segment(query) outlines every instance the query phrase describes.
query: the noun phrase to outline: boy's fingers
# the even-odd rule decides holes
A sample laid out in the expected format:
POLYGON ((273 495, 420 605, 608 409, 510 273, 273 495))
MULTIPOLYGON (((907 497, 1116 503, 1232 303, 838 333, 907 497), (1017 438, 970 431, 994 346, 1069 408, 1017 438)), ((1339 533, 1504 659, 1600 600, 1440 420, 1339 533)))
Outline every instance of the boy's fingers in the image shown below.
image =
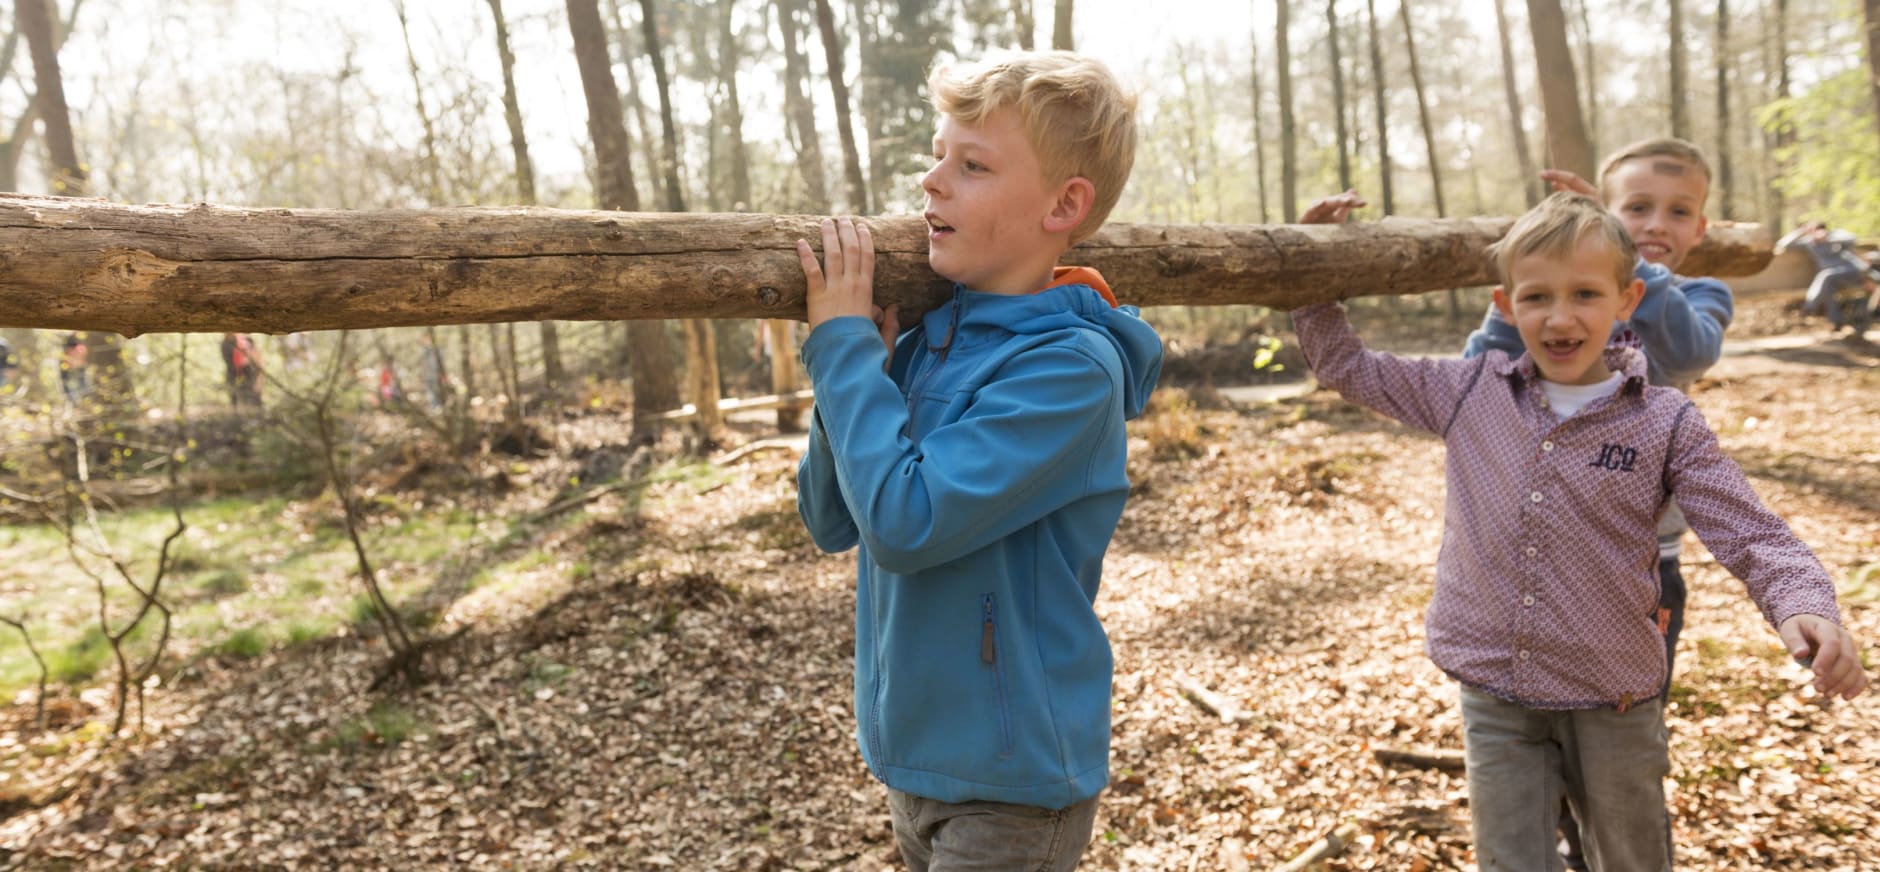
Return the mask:
POLYGON ((843 274, 843 250, 836 224, 833 220, 825 218, 820 225, 823 242, 824 267, 827 275, 839 277, 843 274))
POLYGON ((875 257, 872 236, 872 232, 866 224, 862 224, 857 227, 857 243, 859 247, 859 267, 862 278, 872 286, 872 279, 875 257))
POLYGON ((797 251, 810 293, 817 293, 821 291, 823 284, 823 276, 821 267, 810 244, 806 240, 797 239, 797 251))
POLYGON ((837 237, 844 256, 845 275, 856 271, 861 264, 862 254, 855 225, 851 219, 843 218, 836 222, 837 237))

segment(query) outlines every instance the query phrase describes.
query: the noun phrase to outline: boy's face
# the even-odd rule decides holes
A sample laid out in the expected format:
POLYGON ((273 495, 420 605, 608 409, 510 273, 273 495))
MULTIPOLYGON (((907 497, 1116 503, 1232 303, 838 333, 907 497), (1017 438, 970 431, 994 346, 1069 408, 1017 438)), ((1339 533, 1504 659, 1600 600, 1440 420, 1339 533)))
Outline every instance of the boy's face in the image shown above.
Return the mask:
POLYGON ((933 141, 934 166, 921 178, 927 201, 925 216, 929 224, 930 264, 936 273, 975 291, 1025 295, 1046 286, 1063 245, 1053 246, 1045 225, 1057 197, 1045 184, 1039 159, 1015 111, 1004 109, 986 115, 978 124, 966 124, 943 114, 933 141))
POLYGON ((1664 156, 1647 156, 1626 161, 1613 168, 1603 179, 1607 208, 1620 219, 1634 240, 1643 258, 1676 271, 1689 252, 1703 239, 1708 224, 1703 211, 1709 185, 1706 175, 1698 168, 1684 161, 1664 156))
POLYGON ((1615 273, 1616 253, 1609 244, 1595 238, 1584 239, 1566 256, 1538 252, 1516 260, 1509 267, 1508 285, 1495 290, 1495 305, 1516 327, 1543 378, 1556 383, 1579 385, 1598 383, 1611 375, 1602 356, 1615 323, 1629 318, 1643 296, 1643 282, 1635 278, 1621 287, 1615 273))

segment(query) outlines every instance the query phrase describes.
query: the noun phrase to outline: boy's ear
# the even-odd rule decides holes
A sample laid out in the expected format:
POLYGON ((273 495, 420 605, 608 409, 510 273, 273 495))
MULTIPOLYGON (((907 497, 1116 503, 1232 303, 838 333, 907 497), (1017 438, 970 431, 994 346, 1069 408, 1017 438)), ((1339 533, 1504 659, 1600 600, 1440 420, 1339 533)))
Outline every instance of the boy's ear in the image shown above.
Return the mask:
POLYGON ((1510 323, 1514 321, 1511 302, 1503 286, 1498 285, 1493 288, 1493 305, 1510 323))
POLYGON ((1706 216, 1700 212, 1697 217, 1697 232, 1693 243, 1702 242, 1707 232, 1708 224, 1708 220, 1706 216))
POLYGON ((1083 176, 1073 176, 1059 186, 1051 206, 1044 219, 1044 229, 1050 233, 1067 233, 1083 223, 1093 207, 1096 193, 1092 182, 1083 176))
POLYGON ((1620 290, 1622 307, 1617 320, 1622 321, 1630 320, 1640 303, 1645 292, 1645 284, 1643 280, 1635 277, 1629 285, 1620 290))

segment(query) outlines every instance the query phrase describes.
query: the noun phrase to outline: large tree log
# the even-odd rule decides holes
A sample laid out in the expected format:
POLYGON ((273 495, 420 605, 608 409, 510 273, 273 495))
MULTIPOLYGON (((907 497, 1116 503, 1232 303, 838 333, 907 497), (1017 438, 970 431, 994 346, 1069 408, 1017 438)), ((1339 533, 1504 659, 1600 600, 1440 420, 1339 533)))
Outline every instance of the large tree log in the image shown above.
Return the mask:
MULTIPOLYGON (((803 318, 805 287, 794 245, 797 238, 820 240, 814 216, 584 212, 530 207, 339 211, 116 204, 93 200, 0 194, 0 327, 103 330, 133 336, 149 332, 265 332, 516 321, 699 318, 803 318)), ((1124 302, 1145 306, 1254 304, 1279 308, 1367 295, 1407 294, 1494 282, 1483 249, 1507 230, 1512 218, 1395 219, 1342 225, 1111 225, 1066 255, 1064 262, 1099 267, 1124 302)), ((867 219, 877 244, 877 301, 902 304, 902 323, 943 302, 951 286, 928 269, 924 221, 905 216, 867 219)), ((1757 272, 1770 258, 1772 243, 1759 226, 1715 227, 1684 267, 1692 275, 1741 275, 1757 272)))

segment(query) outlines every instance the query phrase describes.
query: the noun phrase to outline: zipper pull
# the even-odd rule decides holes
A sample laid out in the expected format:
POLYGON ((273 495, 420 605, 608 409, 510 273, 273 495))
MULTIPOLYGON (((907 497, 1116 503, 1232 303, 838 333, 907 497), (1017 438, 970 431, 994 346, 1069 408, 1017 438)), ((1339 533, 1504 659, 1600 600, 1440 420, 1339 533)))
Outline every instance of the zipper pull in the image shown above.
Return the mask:
POLYGON ((991 601, 988 599, 983 602, 985 612, 982 627, 981 651, 980 656, 983 664, 994 664, 996 660, 996 655, 993 614, 991 601))

